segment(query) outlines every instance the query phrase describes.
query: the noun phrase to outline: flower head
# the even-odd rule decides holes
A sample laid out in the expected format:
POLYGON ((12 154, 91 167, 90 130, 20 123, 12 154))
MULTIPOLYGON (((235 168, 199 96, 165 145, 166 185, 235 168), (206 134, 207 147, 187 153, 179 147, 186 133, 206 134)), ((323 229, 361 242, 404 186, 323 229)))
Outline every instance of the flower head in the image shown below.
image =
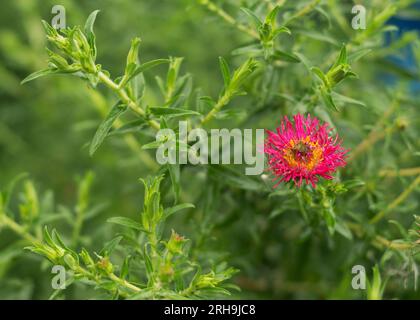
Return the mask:
POLYGON ((347 165, 344 159, 347 152, 341 145, 337 135, 333 136, 327 123, 321 124, 317 118, 311 118, 309 114, 306 118, 302 114, 298 114, 293 117, 293 123, 285 116, 281 122, 281 126, 274 132, 267 130, 268 135, 265 141, 264 150, 268 157, 269 168, 275 176, 279 183, 293 180, 297 186, 301 186, 302 182, 311 183, 314 187, 320 177, 327 179, 332 179, 331 174, 335 172, 337 168, 347 165))

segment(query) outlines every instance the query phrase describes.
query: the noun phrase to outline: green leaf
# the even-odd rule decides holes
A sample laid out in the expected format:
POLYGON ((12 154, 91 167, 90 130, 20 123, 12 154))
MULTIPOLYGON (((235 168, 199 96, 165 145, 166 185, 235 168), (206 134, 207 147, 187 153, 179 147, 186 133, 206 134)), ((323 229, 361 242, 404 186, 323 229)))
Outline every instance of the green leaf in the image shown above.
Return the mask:
POLYGON ((171 61, 168 59, 157 59, 155 60, 149 61, 143 64, 139 65, 134 69, 130 75, 128 75, 127 80, 126 82, 130 81, 132 78, 145 71, 149 69, 164 63, 168 63, 171 61))
POLYGON ((172 187, 174 193, 175 201, 173 202, 177 203, 179 198, 180 188, 180 165, 178 164, 168 164, 167 167, 170 174, 170 176, 172 187))
POLYGON ((147 123, 146 123, 145 119, 141 118, 135 120, 127 122, 127 123, 120 127, 116 129, 112 129, 109 133, 108 136, 112 136, 116 135, 123 134, 138 132, 145 127, 146 127, 147 123))
POLYGON ((331 68, 338 67, 336 66, 347 64, 347 50, 345 45, 343 44, 338 58, 333 67, 331 68))
POLYGON ((142 148, 143 150, 156 149, 160 147, 165 141, 154 141, 143 145, 142 148))
POLYGON ((121 268, 120 274, 120 278, 125 279, 128 277, 129 273, 129 269, 131 258, 131 256, 127 256, 124 260, 123 264, 121 268))
POLYGON ((3 204, 2 202, 3 208, 7 208, 9 205, 12 194, 17 184, 27 177, 28 177, 28 173, 22 173, 13 178, 12 180, 8 185, 6 189, 2 193, 3 197, 2 198, 3 204))
POLYGON ((102 143, 112 127, 112 126, 116 120, 122 113, 126 111, 127 106, 121 104, 118 101, 112 108, 105 120, 101 123, 96 132, 90 146, 89 153, 91 157, 102 143))
POLYGON ((263 183, 262 183, 261 179, 257 179, 240 173, 233 169, 229 167, 218 165, 210 165, 209 171, 214 179, 237 188, 246 190, 255 191, 267 191, 267 186, 263 183))
POLYGON ((123 217, 112 217, 107 220, 108 223, 111 223, 120 225, 126 227, 144 232, 148 232, 147 230, 143 228, 143 227, 140 223, 133 220, 129 218, 123 217))
POLYGON ((104 248, 100 251, 100 255, 103 256, 110 256, 111 254, 115 249, 121 241, 123 238, 123 236, 118 236, 116 237, 105 244, 104 248))
POLYGON ((263 25, 263 23, 260 19, 255 13, 250 10, 246 8, 239 8, 249 17, 257 29, 261 26, 263 25))
POLYGON ((58 69, 53 69, 47 68, 49 69, 45 69, 37 71, 31 74, 21 81, 21 85, 41 77, 53 74, 55 74, 59 73, 58 69))
POLYGON ((291 33, 290 29, 284 26, 277 28, 273 31, 272 37, 273 35, 273 38, 276 38, 279 34, 283 33, 287 33, 287 34, 291 35, 291 33))
POLYGON ((353 235, 351 231, 344 221, 338 220, 335 227, 335 230, 344 237, 348 239, 349 240, 353 240, 353 235))
POLYGON ((252 44, 250 45, 249 45, 242 47, 236 49, 231 52, 232 55, 243 55, 250 56, 254 57, 263 55, 263 51, 261 45, 259 44, 252 44))
POLYGON ((335 233, 334 232, 336 227, 336 217, 333 209, 332 206, 329 207, 323 210, 323 216, 325 221, 328 228, 328 230, 331 235, 335 233))
POLYGON ((371 49, 361 49, 355 52, 354 52, 348 56, 348 61, 351 62, 355 62, 357 61, 366 55, 370 54, 373 50, 371 49))
POLYGON ((183 203, 185 204, 181 204, 165 209, 164 212, 164 219, 166 219, 173 214, 179 211, 190 208, 194 208, 196 207, 192 204, 188 203, 183 203))
POLYGON ((48 228, 46 225, 43 230, 43 238, 46 243, 51 247, 55 249, 58 248, 58 247, 54 241, 53 240, 48 230, 48 228))
POLYGON ((222 74, 223 76, 225 89, 226 88, 228 87, 231 80, 230 68, 227 62, 223 57, 219 57, 219 63, 222 74))
POLYGON ((326 107, 334 111, 339 111, 333 100, 330 92, 326 89, 322 87, 320 90, 321 97, 326 107))
POLYGON ((358 105, 364 107, 366 107, 366 104, 363 102, 346 96, 339 94, 335 92, 332 92, 332 97, 334 100, 335 101, 340 102, 344 104, 353 104, 358 105))
POLYGON ((363 180, 359 179, 351 179, 343 182, 344 185, 346 189, 350 189, 349 190, 357 187, 364 186, 366 184, 363 180))
POLYGON ((280 6, 276 5, 270 12, 266 17, 265 22, 267 24, 269 24, 273 27, 274 26, 276 22, 276 18, 278 13, 280 9, 280 6))
POLYGON ((101 10, 96 10, 92 12, 87 19, 84 27, 84 31, 86 35, 92 34, 93 32, 93 28, 97 15, 100 11, 101 10))
POLYGON ((331 36, 315 31, 308 31, 304 30, 306 31, 295 31, 293 32, 298 33, 303 35, 309 38, 328 43, 338 46, 339 46, 339 44, 335 38, 331 36))
POLYGON ((299 57, 292 53, 287 53, 283 51, 277 50, 276 49, 273 55, 273 58, 277 60, 290 62, 295 63, 300 63, 301 61, 301 59, 299 57))
POLYGON ((153 115, 158 116, 165 116, 174 117, 190 115, 191 116, 197 116, 201 115, 201 114, 195 111, 186 109, 178 108, 158 107, 150 107, 149 110, 153 115))
POLYGON ((314 74, 322 81, 325 86, 329 86, 329 84, 328 80, 326 76, 322 71, 322 70, 317 67, 313 67, 309 70, 311 70, 313 74, 314 74))
POLYGON ((133 65, 135 66, 138 62, 138 56, 139 48, 141 41, 141 39, 137 37, 135 38, 133 38, 131 42, 131 46, 129 52, 127 56, 126 68, 126 72, 128 75, 129 71, 128 73, 129 66, 133 65))
POLYGON ((94 10, 89 16, 85 24, 84 28, 84 32, 87 38, 90 48, 92 51, 92 56, 96 59, 97 54, 95 34, 94 35, 93 27, 96 20, 97 14, 98 14, 100 10, 94 10))
POLYGON ((145 262, 146 271, 149 279, 149 283, 150 285, 153 280, 152 276, 153 274, 153 265, 150 257, 147 251, 147 246, 146 244, 145 249, 143 254, 144 264, 145 262))

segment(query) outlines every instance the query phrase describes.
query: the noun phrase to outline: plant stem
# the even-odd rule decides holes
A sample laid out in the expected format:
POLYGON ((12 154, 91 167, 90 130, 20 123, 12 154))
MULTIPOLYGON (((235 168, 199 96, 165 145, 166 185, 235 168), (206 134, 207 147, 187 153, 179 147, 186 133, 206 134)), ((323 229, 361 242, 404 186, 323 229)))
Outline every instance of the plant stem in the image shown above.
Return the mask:
POLYGON ((380 171, 379 174, 382 177, 396 177, 409 176, 420 175, 420 167, 416 167, 412 168, 408 168, 393 170, 389 170, 385 169, 380 171))
POLYGON ((385 130, 379 131, 386 121, 392 114, 399 105, 398 101, 396 99, 384 114, 375 125, 371 132, 369 134, 352 152, 348 159, 348 163, 352 161, 364 152, 368 150, 378 141, 385 137, 389 133, 391 133, 394 129, 395 131, 395 127, 391 127, 385 130))
POLYGON ((387 213, 398 206, 401 203, 411 194, 420 182, 420 175, 418 175, 416 179, 401 193, 398 197, 383 210, 373 217, 369 222, 370 224, 374 224, 378 222, 383 218, 385 217, 387 213))
MULTIPOLYGON (((100 80, 107 86, 116 93, 123 102, 126 103, 129 108, 142 117, 146 117, 145 111, 135 102, 130 98, 125 90, 121 88, 105 74, 101 71, 98 74, 100 80)), ((159 131, 160 127, 160 124, 153 120, 149 120, 148 122, 151 127, 159 131)))
POLYGON ((219 16, 228 23, 234 26, 239 30, 258 40, 259 40, 259 36, 257 32, 245 25, 238 22, 234 18, 221 8, 219 7, 209 0, 198 0, 199 3, 204 6, 209 10, 213 12, 219 16))
POLYGON ((313 11, 314 8, 319 4, 321 0, 313 0, 313 1, 309 3, 288 19, 285 21, 284 26, 287 26, 291 21, 295 19, 303 16, 313 11))
MULTIPOLYGON (((381 247, 385 246, 386 247, 390 249, 399 250, 407 250, 412 248, 412 244, 406 243, 398 243, 394 241, 389 240, 379 235, 377 235, 371 242, 373 245, 381 247)), ((346 223, 349 228, 353 230, 358 237, 362 237, 365 233, 363 226, 357 223, 348 222, 346 223)))
POLYGON ((400 250, 407 250, 412 248, 413 246, 412 244, 406 243, 397 243, 393 241, 391 241, 381 236, 376 236, 373 242, 374 244, 376 243, 380 245, 384 246, 391 249, 400 250))
POLYGON ((0 227, 2 224, 7 227, 26 240, 32 243, 40 243, 40 242, 37 238, 33 236, 23 227, 10 218, 3 212, 1 212, 0 215, 0 227))
POLYGON ((204 124, 213 118, 220 110, 220 109, 228 103, 230 99, 230 95, 226 93, 224 93, 220 99, 219 97, 219 99, 211 111, 202 119, 201 124, 204 124))
POLYGON ((140 292, 141 290, 140 288, 121 278, 117 276, 113 273, 112 273, 107 276, 111 279, 111 280, 126 288, 127 288, 135 292, 140 292))

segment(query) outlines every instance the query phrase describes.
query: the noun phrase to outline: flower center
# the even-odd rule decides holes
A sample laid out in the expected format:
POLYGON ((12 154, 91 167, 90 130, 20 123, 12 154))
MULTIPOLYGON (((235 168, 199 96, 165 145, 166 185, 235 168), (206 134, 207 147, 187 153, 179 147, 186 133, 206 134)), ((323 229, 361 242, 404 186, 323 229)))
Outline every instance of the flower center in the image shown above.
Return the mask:
POLYGON ((290 140, 289 144, 284 150, 284 158, 291 167, 298 167, 303 168, 308 170, 312 170, 322 159, 322 149, 317 142, 311 141, 309 135, 306 138, 298 140, 290 140))

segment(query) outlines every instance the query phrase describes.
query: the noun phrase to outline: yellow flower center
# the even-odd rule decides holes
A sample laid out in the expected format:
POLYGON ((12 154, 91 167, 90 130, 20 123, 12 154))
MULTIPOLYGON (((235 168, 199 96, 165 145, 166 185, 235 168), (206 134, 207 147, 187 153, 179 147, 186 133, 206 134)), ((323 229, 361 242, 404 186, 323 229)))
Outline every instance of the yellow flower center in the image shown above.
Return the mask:
POLYGON ((296 167, 303 168, 308 170, 312 170, 322 159, 322 149, 317 142, 310 141, 310 136, 307 136, 303 139, 295 140, 291 140, 288 145, 284 150, 284 158, 291 167, 296 167))

